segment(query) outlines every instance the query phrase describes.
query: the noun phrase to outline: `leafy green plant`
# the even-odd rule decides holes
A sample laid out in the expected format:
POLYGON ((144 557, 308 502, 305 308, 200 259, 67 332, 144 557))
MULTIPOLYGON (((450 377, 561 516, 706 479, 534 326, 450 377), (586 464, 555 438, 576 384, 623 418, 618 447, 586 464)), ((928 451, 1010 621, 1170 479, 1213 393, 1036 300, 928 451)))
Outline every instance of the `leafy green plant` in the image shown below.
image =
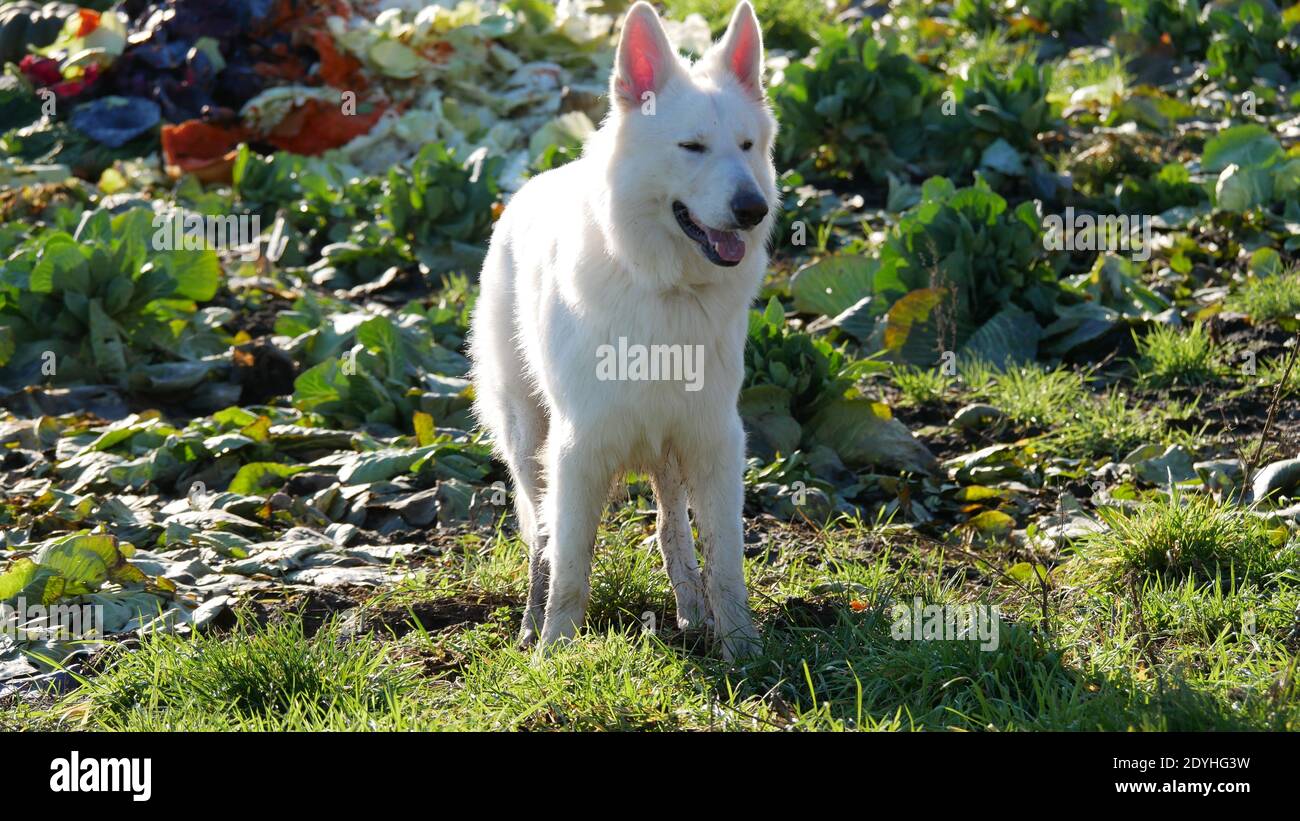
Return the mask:
POLYGON ((450 270, 476 270, 485 252, 480 244, 490 235, 493 218, 493 205, 497 197, 496 173, 502 162, 500 157, 482 159, 479 168, 466 168, 440 144, 434 143, 423 148, 407 170, 389 172, 380 211, 387 221, 381 227, 391 227, 399 247, 407 257, 417 260, 435 274, 450 270))
POLYGON ((1213 34, 1207 54, 1209 62, 1208 74, 1236 91, 1249 87, 1257 77, 1276 85, 1289 83, 1300 68, 1300 47, 1293 32, 1297 22, 1293 14, 1289 22, 1281 15, 1268 11, 1256 0, 1243 0, 1230 10, 1218 8, 1209 11, 1208 22, 1213 34))
POLYGON ((796 167, 809 178, 865 177, 879 181, 906 162, 916 159, 924 147, 922 112, 938 93, 929 74, 892 41, 878 41, 868 29, 826 29, 820 46, 810 57, 786 67, 783 79, 769 90, 783 128, 778 150, 782 166, 796 167))
POLYGON ((958 189, 948 179, 935 177, 922 184, 919 202, 906 212, 886 237, 876 260, 842 255, 829 257, 799 271, 790 284, 797 309, 833 316, 833 324, 864 341, 869 349, 887 351, 893 360, 931 367, 946 350, 999 362, 1033 357, 1043 330, 1040 323, 1051 319, 1061 291, 1055 269, 1047 260, 1040 217, 1034 202, 1026 202, 1009 211, 1007 202, 978 177, 973 186, 958 189))
POLYGON ((1121 8, 1123 32, 1132 36, 1140 45, 1147 46, 1159 43, 1171 47, 1187 58, 1200 58, 1204 56, 1210 40, 1210 34, 1200 0, 1111 0, 1121 8))
POLYGON ((1063 355, 1103 338, 1121 323, 1135 324, 1149 320, 1172 307, 1169 299, 1142 282, 1143 265, 1127 257, 1109 253, 1098 255, 1089 271, 1061 278, 1060 285, 1071 297, 1060 299, 1054 309, 1056 319, 1043 330, 1043 350, 1056 355, 1063 355))
POLYGON ((776 516, 789 519, 806 518, 815 522, 825 520, 846 495, 852 496, 857 487, 839 487, 818 474, 818 468, 804 451, 798 450, 765 463, 760 458, 750 458, 747 463, 745 478, 747 502, 776 516))
POLYGON ((1001 4, 995 0, 957 0, 953 5, 953 18, 972 31, 985 32, 993 30, 1004 22, 1004 17, 1000 8, 1001 4))
POLYGON ((496 176, 502 163, 502 157, 480 158, 469 168, 440 143, 425 146, 407 168, 392 169, 386 177, 348 178, 341 168, 324 161, 282 153, 261 158, 242 145, 233 169, 234 189, 240 203, 265 217, 282 214, 294 229, 300 259, 320 257, 310 269, 314 280, 338 287, 371 281, 393 266, 423 265, 430 274, 477 270, 484 253, 483 244, 490 233, 498 191, 496 176))
POLYGON ((788 393, 796 418, 807 420, 828 402, 844 393, 860 377, 873 369, 870 363, 863 361, 853 362, 823 339, 792 330, 786 324, 778 302, 770 302, 764 314, 752 314, 745 363, 745 387, 770 385, 788 393))
POLYGON ((1096 0, 1028 0, 1022 5, 1029 17, 1045 23, 1050 31, 1058 33, 1079 32, 1095 38, 1103 37, 1108 30, 1107 18, 1107 3, 1096 0))
POLYGON ((1019 32, 1033 32, 1041 34, 1078 32, 1094 37, 1103 36, 1109 30, 1106 3, 1101 0, 1029 0, 1012 6, 995 0, 957 0, 953 5, 953 18, 972 31, 983 33, 1010 27, 1019 32))
POLYGON ((758 453, 766 458, 792 453, 801 443, 831 447, 846 464, 872 463, 924 472, 932 467, 933 457, 884 406, 862 396, 856 386, 862 376, 887 369, 887 364, 873 359, 850 360, 827 341, 786 327, 781 306, 774 296, 763 313, 751 311, 744 383, 740 399, 740 412, 754 436, 752 443, 758 453))
POLYGON ((921 202, 900 220, 896 230, 887 237, 881 253, 882 264, 894 267, 893 275, 908 290, 933 286, 954 288, 957 292, 958 310, 978 324, 1009 303, 1046 313, 1056 295, 1051 268, 1044 264, 1041 221, 1032 202, 1023 203, 1013 210, 980 179, 971 187, 959 189, 943 178, 932 178, 923 186, 921 202))
MULTIPOLYGON (((1284 151, 1280 142, 1271 130, 1260 124, 1251 123, 1228 128, 1206 142, 1202 158, 1202 166, 1205 171, 1219 173, 1214 185, 1214 206, 1221 211, 1241 214, 1260 208, 1281 205, 1285 213, 1300 216, 1300 157, 1292 156, 1284 151)), ((1300 239, 1288 237, 1285 246, 1288 251, 1300 248, 1300 239)))
POLYGON ((1047 98, 1052 84, 1052 68, 1022 60, 1002 72, 987 64, 974 65, 967 77, 954 80, 951 92, 955 109, 950 117, 939 107, 928 110, 927 127, 929 152, 924 165, 930 173, 962 179, 975 170, 1007 176, 1023 176, 1027 171, 1025 158, 1039 154, 1038 135, 1055 127, 1056 120, 1047 98))
POLYGON ((267 215, 273 214, 275 209, 295 204, 303 195, 301 179, 306 167, 306 158, 286 152, 280 152, 267 156, 257 155, 245 144, 241 144, 232 168, 233 191, 238 199, 250 207, 267 215))
MULTIPOLYGON (((757 18, 763 22, 764 45, 771 49, 788 49, 805 52, 816 44, 818 28, 824 23, 826 8, 825 0, 754 0, 753 4, 757 18)), ((730 0, 669 0, 665 3, 670 18, 681 20, 692 14, 700 14, 707 20, 714 37, 720 36, 725 29, 735 6, 730 0)))
POLYGON ((974 340, 971 353, 1001 361, 1008 351, 1027 356, 1036 346, 1039 331, 1034 317, 1049 317, 1059 292, 1054 269, 1046 260, 1039 217, 1034 204, 1028 201, 1010 212, 1006 202, 980 178, 973 187, 958 189, 948 179, 932 178, 923 185, 921 203, 906 213, 885 241, 871 288, 879 298, 876 338, 881 345, 905 360, 920 365, 934 364, 939 350, 959 350, 974 340))
POLYGON ((223 275, 214 250, 153 251, 155 232, 170 232, 167 223, 156 229, 153 211, 136 208, 114 217, 102 209, 86 215, 74 234, 51 229, 29 239, 0 272, 0 338, 11 342, 0 345, 0 364, 11 381, 32 383, 50 377, 59 382, 82 380, 105 381, 139 390, 191 388, 205 377, 212 366, 201 359, 223 347, 197 313, 197 303, 214 298, 223 275))
POLYGON ((85 530, 49 540, 27 555, 17 559, 0 575, 0 603, 22 598, 50 605, 62 599, 92 593, 109 584, 141 587, 147 583, 155 590, 174 591, 175 585, 166 580, 155 580, 127 561, 134 552, 134 547, 107 534, 85 530))
POLYGON ((460 354, 437 343, 429 317, 414 311, 395 316, 343 317, 322 315, 323 305, 304 300, 295 316, 282 317, 277 329, 283 332, 299 332, 293 347, 311 367, 298 376, 294 384, 293 404, 346 427, 369 423, 410 431, 416 411, 432 414, 440 424, 472 426, 468 417, 468 383, 463 377, 469 364, 460 354))
POLYGON ((1118 192, 1118 208, 1122 214, 1159 214, 1173 208, 1198 206, 1206 202, 1208 198, 1203 186, 1192 182, 1190 173, 1182 163, 1166 163, 1154 176, 1147 178, 1126 175, 1120 184, 1118 192))

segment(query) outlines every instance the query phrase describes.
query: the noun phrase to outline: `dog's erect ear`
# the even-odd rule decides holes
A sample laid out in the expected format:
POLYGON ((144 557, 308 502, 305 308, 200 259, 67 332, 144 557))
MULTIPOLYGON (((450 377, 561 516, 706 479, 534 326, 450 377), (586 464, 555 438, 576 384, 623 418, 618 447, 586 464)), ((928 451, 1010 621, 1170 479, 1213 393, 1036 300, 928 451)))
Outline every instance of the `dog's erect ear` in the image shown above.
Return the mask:
POLYGON ((747 88, 757 94, 762 94, 763 48, 761 31, 753 8, 747 0, 742 0, 735 9, 727 29, 717 46, 719 58, 730 72, 747 88))
POLYGON ((656 94, 663 88, 672 74, 679 69, 675 51, 667 37, 657 13, 650 4, 641 0, 630 9, 625 19, 617 52, 612 87, 613 96, 626 107, 637 107, 646 102, 645 93, 650 92, 656 94))

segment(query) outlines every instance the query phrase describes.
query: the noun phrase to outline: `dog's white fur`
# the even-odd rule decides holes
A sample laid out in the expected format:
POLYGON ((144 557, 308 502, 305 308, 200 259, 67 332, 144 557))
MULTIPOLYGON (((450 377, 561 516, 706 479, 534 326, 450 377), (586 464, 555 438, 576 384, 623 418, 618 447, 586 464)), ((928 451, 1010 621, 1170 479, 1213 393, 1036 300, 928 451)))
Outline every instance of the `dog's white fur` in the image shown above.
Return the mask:
POLYGON ((477 413, 512 475, 519 526, 530 551, 530 591, 520 642, 547 644, 574 636, 585 615, 596 530, 612 483, 630 469, 650 473, 658 501, 658 541, 676 597, 679 626, 712 628, 729 659, 754 653, 759 641, 749 610, 742 558, 744 435, 737 409, 749 309, 767 264, 766 241, 778 195, 771 155, 776 126, 762 88, 762 40, 750 3, 738 5, 724 37, 693 65, 676 55, 652 6, 639 1, 626 16, 611 83, 611 113, 589 141, 580 159, 530 180, 513 198, 497 223, 484 265, 470 339, 477 413), (598 349, 621 338, 635 344, 696 346, 703 351, 701 390, 686 390, 676 381, 602 381, 597 374, 598 349), (671 203, 685 204, 697 222, 723 231, 738 225, 730 203, 739 190, 758 191, 769 210, 751 230, 736 230, 746 243, 744 258, 731 268, 713 264, 676 222, 671 203), (699 531, 704 567, 697 563, 687 499, 699 531))

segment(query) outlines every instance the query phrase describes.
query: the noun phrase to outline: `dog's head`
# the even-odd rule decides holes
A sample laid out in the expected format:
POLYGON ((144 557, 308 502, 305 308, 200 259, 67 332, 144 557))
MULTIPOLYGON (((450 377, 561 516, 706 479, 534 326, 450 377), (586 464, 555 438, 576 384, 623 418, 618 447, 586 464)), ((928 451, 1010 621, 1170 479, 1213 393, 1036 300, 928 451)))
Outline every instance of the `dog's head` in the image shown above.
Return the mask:
POLYGON ((776 128, 762 84, 763 51, 760 27, 749 1, 741 0, 723 37, 692 65, 677 56, 652 5, 636 2, 626 17, 612 75, 610 128, 615 142, 610 173, 622 196, 636 199, 638 222, 657 221, 675 241, 692 246, 714 266, 734 267, 764 244, 777 203, 775 175, 771 157, 776 128))

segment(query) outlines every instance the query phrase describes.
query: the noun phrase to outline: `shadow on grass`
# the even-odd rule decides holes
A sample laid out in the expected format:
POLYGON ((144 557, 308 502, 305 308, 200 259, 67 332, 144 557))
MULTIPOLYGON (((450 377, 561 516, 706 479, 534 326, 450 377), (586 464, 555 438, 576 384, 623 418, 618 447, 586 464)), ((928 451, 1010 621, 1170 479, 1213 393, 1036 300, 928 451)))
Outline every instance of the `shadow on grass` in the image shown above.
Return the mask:
POLYGON ((856 611, 847 605, 791 600, 762 626, 766 655, 740 667, 726 667, 704 656, 691 655, 700 673, 713 680, 717 697, 725 702, 735 694, 761 697, 776 705, 788 720, 816 729, 844 728, 1000 730, 1162 730, 1171 731, 1280 729, 1284 720, 1265 702, 1232 706, 1220 697, 1181 680, 1137 681, 1124 672, 1091 673, 1066 664, 1061 653, 1038 630, 1002 620, 997 649, 985 650, 974 640, 903 640, 890 637, 890 612, 879 609, 856 611))

